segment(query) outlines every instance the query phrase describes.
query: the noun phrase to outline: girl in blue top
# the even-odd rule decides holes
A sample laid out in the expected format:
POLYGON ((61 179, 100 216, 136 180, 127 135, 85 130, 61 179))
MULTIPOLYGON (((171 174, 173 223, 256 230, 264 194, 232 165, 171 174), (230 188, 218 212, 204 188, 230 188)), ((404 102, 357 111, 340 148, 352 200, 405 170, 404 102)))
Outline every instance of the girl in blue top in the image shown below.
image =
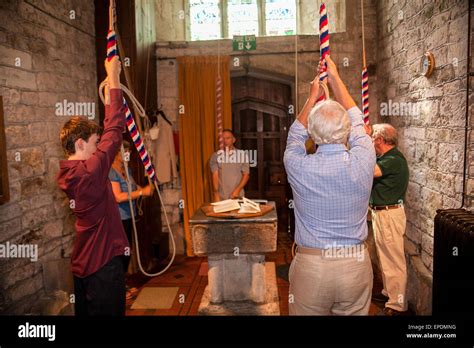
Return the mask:
MULTIPOLYGON (((132 245, 132 237, 133 225, 129 201, 128 200, 128 188, 127 177, 125 171, 124 161, 120 149, 116 155, 109 174, 109 178, 111 182, 115 199, 118 204, 120 214, 123 226, 127 236, 130 245, 132 245)), ((131 187, 131 198, 135 217, 136 215, 136 207, 135 200, 143 196, 152 196, 153 192, 153 188, 149 185, 145 187, 141 187, 134 182, 131 169, 129 166, 128 171, 131 187)), ((128 162, 130 158, 131 144, 124 140, 123 144, 125 152, 125 160, 128 162)), ((127 272, 130 260, 130 256, 124 256, 124 271, 127 272)), ((136 289, 127 287, 127 299, 131 298, 136 289)))

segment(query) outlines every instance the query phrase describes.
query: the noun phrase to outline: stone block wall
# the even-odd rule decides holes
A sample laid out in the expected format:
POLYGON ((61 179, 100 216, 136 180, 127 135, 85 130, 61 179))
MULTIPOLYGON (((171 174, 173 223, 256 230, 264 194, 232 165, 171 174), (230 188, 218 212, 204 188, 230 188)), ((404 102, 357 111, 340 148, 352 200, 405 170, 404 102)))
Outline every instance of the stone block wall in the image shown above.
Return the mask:
MULTIPOLYGON (((56 103, 73 102, 86 102, 98 116, 97 108, 94 8, 93 1, 70 0, 63 2, 7 0, 0 2, 0 94, 3 98, 10 193, 10 201, 0 206, 0 244, 12 243, 37 245, 38 261, 34 262, 24 258, 0 258, 0 313, 15 314, 31 313, 33 304, 46 295, 45 284, 51 283, 48 278, 58 277, 60 273, 44 272, 43 265, 51 261, 69 257, 74 233, 74 219, 71 214, 67 197, 57 187, 55 177, 59 167, 59 160, 64 157, 59 141, 59 129, 70 116, 56 115, 56 103)), ((67 267, 63 276, 68 275, 67 267)))
POLYGON ((378 32, 378 60, 377 67, 379 108, 392 104, 387 117, 380 117, 381 121, 393 124, 399 131, 399 147, 408 160, 410 171, 410 180, 406 201, 407 222, 406 247, 409 268, 408 301, 417 314, 431 314, 431 292, 433 252, 433 220, 437 209, 461 207, 463 184, 463 167, 465 140, 466 100, 467 39, 466 30, 468 23, 468 0, 425 1, 421 0, 386 0, 377 2, 378 32), (436 68, 432 76, 428 78, 420 75, 420 60, 425 51, 431 51, 435 56, 436 68), (411 106, 402 112, 394 107, 411 106))
POLYGON ((156 26, 156 37, 157 41, 182 41, 186 39, 186 29, 187 21, 185 17, 185 0, 175 0, 171 1, 163 0, 155 0, 156 26))

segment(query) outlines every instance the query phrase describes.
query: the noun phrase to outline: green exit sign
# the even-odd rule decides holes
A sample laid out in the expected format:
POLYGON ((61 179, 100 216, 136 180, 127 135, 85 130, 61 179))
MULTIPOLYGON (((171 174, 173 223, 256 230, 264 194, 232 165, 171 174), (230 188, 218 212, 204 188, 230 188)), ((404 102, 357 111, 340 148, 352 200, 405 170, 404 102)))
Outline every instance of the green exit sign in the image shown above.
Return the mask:
POLYGON ((246 35, 244 36, 233 36, 233 51, 245 51, 256 50, 256 39, 255 35, 246 35))

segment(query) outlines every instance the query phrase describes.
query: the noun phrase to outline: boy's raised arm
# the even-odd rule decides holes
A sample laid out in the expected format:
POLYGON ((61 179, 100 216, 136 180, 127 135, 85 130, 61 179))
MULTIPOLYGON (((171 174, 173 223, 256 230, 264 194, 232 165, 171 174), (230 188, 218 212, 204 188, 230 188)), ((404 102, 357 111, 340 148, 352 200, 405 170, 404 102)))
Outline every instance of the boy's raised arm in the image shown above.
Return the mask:
POLYGON ((97 151, 85 163, 87 170, 98 183, 102 183, 106 180, 115 156, 119 148, 122 141, 122 132, 125 126, 125 111, 123 105, 123 95, 120 86, 120 80, 121 64, 119 59, 116 55, 111 61, 105 61, 105 66, 107 73, 107 78, 109 90, 109 99, 106 92, 106 98, 110 104, 105 106, 105 110, 104 129, 97 147, 97 151))

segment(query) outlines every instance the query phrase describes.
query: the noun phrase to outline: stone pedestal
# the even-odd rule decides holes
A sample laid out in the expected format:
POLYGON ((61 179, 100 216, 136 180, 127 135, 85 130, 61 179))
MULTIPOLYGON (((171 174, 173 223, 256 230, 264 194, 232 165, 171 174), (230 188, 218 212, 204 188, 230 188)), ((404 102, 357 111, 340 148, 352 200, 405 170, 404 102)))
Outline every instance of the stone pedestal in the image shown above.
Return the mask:
MULTIPOLYGON (((209 284, 199 310, 200 314, 274 314, 279 313, 277 289, 273 263, 273 276, 268 274, 265 262, 265 253, 275 251, 277 244, 277 217, 275 209, 263 216, 243 219, 226 219, 207 217, 200 208, 189 221, 191 229, 194 253, 199 256, 208 256, 208 276, 209 284)), ((274 206, 275 202, 270 202, 274 206)))
POLYGON ((209 284, 213 284, 210 288, 211 293, 210 300, 213 303, 221 303, 225 301, 241 301, 250 300, 256 303, 265 303, 265 255, 257 255, 247 254, 235 256, 232 254, 212 254, 208 256, 208 274, 209 284))
POLYGON ((250 300, 238 301, 224 301, 220 303, 215 303, 211 302, 210 285, 206 286, 198 311, 199 315, 225 316, 240 315, 248 316, 253 315, 261 316, 262 315, 269 315, 276 316, 280 315, 279 299, 276 278, 275 262, 266 262, 264 275, 265 279, 265 292, 264 303, 258 304, 250 300))

